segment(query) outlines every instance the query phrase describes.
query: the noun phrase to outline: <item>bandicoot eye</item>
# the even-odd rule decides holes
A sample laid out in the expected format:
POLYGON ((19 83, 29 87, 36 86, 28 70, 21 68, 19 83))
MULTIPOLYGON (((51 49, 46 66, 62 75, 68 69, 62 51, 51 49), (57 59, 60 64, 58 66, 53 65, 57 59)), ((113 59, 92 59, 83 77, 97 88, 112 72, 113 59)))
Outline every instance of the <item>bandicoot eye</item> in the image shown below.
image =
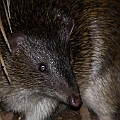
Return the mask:
POLYGON ((42 72, 46 71, 47 68, 45 64, 44 63, 40 63, 39 66, 39 70, 42 72))

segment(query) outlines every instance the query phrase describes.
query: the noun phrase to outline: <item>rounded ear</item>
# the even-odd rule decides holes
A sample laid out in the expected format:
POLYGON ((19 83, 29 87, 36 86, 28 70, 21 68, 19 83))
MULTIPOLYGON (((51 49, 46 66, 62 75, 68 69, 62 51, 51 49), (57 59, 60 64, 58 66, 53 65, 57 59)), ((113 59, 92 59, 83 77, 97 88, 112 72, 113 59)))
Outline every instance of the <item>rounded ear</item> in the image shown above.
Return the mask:
POLYGON ((19 49, 19 47, 27 38, 24 34, 18 33, 14 33, 8 36, 8 40, 12 53, 16 53, 19 49))
POLYGON ((73 30, 74 26, 74 20, 72 18, 71 22, 70 20, 66 27, 67 29, 67 35, 69 35, 70 36, 73 30))

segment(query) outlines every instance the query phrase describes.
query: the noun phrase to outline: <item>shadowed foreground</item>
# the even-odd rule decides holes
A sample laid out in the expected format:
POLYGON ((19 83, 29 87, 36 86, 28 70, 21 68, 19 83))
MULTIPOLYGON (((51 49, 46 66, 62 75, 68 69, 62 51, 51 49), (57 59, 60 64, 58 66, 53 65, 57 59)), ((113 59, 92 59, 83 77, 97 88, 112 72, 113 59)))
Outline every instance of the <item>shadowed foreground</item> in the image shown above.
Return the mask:
POLYGON ((81 120, 80 112, 78 111, 73 111, 69 109, 65 111, 54 120, 81 120))
MULTIPOLYGON (((55 120, 92 120, 90 118, 90 114, 87 109, 86 107, 81 107, 81 109, 77 111, 75 111, 68 109, 58 116, 55 120)), ((91 115, 91 118, 94 118, 94 115, 91 115)))
MULTIPOLYGON (((88 112, 86 108, 84 107, 83 107, 79 110, 75 111, 68 109, 61 113, 55 120, 90 120, 90 117, 88 112)), ((22 116, 21 119, 19 119, 20 115, 18 114, 13 115, 12 113, 9 113, 1 111, 0 114, 1 115, 0 120, 24 120, 24 119, 22 116)))

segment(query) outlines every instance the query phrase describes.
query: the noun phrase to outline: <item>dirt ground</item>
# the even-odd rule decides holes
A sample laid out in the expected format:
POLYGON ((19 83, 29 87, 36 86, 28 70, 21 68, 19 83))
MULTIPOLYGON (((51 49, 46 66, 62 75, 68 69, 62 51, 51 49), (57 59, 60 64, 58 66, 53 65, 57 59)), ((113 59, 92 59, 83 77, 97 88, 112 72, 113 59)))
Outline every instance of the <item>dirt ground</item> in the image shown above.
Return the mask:
POLYGON ((86 107, 82 106, 80 110, 75 111, 68 109, 58 116, 55 120, 92 120, 90 118, 90 114, 87 109, 86 107))

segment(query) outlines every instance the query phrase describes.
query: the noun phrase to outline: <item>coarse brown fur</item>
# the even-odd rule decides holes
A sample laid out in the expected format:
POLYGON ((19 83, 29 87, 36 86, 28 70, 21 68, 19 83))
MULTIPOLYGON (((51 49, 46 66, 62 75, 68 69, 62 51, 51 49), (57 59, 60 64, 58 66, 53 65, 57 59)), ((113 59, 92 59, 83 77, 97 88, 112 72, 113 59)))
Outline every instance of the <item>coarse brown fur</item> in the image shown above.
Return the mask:
MULTIPOLYGON (((100 120, 120 120, 120 78, 119 80, 120 74, 120 53, 119 55, 120 47, 120 4, 119 0, 67 0, 69 1, 60 0, 61 3, 53 1, 54 4, 59 3, 57 4, 62 12, 68 14, 69 18, 74 19, 75 23, 75 26, 73 30, 72 34, 70 38, 71 50, 71 62, 74 72, 76 78, 79 85, 81 96, 84 103, 92 112, 96 113, 99 119, 100 120)), ((44 23, 45 18, 43 16, 43 22, 41 23, 45 24, 44 23)), ((52 5, 50 1, 49 5, 52 5)), ((57 25, 61 25, 59 22, 57 25)), ((50 18, 46 19, 49 20, 50 18)), ((22 9, 21 12, 23 11, 22 9)), ((46 14, 48 13, 43 13, 46 14)), ((29 22, 28 25, 29 27, 29 22)))
POLYGON ((61 4, 61 2, 51 1, 47 1, 41 0, 43 1, 35 0, 37 1, 31 0, 28 1, 24 0, 11 0, 10 11, 11 9, 11 18, 10 20, 12 28, 13 33, 11 35, 6 19, 3 6, 1 0, 0 1, 1 13, 0 13, 4 28, 9 41, 12 52, 10 54, 5 44, 4 39, 0 32, 0 51, 4 61, 9 77, 11 81, 10 86, 1 68, 0 73, 0 108, 8 112, 10 111, 25 114, 26 120, 44 120, 50 117, 57 109, 59 102, 78 106, 80 102, 79 92, 73 73, 71 69, 69 58, 69 49, 68 40, 74 25, 73 19, 70 23, 69 17, 66 17, 62 10, 60 10, 57 6, 61 4), (45 71, 41 71, 45 68, 45 71))
POLYGON ((75 20, 75 28, 71 37, 71 61, 76 78, 79 85, 81 96, 84 103, 86 105, 94 111, 97 115, 99 119, 100 120, 120 120, 119 114, 120 114, 119 110, 120 108, 120 4, 119 0, 103 0, 105 1, 99 0, 83 0, 81 1, 77 0, 75 4, 75 2, 71 3, 71 15, 75 20))

